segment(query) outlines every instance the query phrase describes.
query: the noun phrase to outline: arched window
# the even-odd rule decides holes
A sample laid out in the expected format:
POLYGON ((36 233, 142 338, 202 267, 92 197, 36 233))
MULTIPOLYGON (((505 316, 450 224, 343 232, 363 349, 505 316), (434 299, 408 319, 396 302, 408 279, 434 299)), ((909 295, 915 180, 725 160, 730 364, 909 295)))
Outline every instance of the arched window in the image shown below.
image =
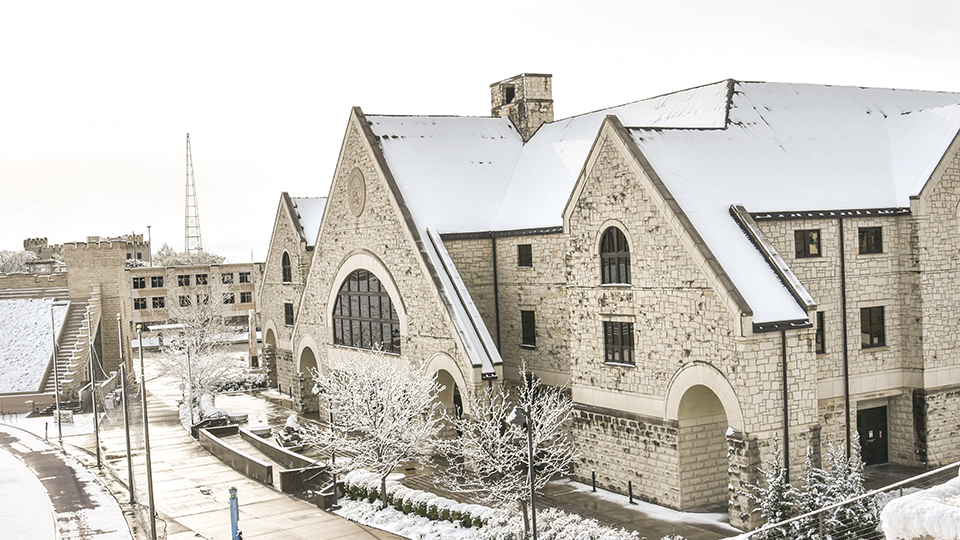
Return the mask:
POLYGON ((378 350, 397 354, 401 352, 399 319, 390 296, 381 282, 373 273, 366 270, 355 270, 348 276, 339 289, 333 313, 334 339, 335 344, 365 349, 378 350))
POLYGON ((291 263, 290 258, 287 252, 284 252, 282 256, 282 283, 292 283, 292 274, 291 263))
POLYGON ((603 234, 600 246, 601 270, 602 284, 631 284, 630 273, 630 257, 628 244, 625 236, 621 230, 615 227, 610 227, 603 234))

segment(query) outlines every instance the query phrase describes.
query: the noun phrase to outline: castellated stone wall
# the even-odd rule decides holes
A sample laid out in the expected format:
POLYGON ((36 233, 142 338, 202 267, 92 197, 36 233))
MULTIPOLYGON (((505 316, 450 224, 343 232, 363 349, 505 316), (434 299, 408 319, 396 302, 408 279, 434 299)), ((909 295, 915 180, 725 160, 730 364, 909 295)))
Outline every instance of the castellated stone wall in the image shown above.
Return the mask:
POLYGON ((296 355, 311 339, 316 345, 319 364, 331 355, 351 354, 348 348, 333 345, 332 321, 328 318, 332 310, 331 300, 351 270, 363 268, 372 272, 393 291, 391 297, 400 318, 402 355, 414 361, 430 361, 436 354, 447 355, 455 363, 469 387, 461 390, 469 396, 480 383, 479 369, 474 369, 453 330, 453 326, 414 238, 408 231, 388 183, 382 178, 374 157, 364 147, 364 134, 352 119, 347 132, 344 148, 325 211, 324 229, 314 254, 314 260, 305 290, 293 343, 296 355), (362 174, 362 183, 356 178, 355 170, 362 174))

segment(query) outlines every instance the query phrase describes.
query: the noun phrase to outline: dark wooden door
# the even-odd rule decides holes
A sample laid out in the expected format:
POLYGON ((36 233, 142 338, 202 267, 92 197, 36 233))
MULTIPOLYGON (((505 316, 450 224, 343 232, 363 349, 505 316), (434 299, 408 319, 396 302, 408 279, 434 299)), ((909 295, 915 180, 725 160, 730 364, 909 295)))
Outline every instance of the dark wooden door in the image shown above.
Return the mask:
POLYGON ((857 427, 861 448, 861 455, 864 463, 868 465, 886 463, 888 459, 887 406, 860 410, 857 414, 857 427))

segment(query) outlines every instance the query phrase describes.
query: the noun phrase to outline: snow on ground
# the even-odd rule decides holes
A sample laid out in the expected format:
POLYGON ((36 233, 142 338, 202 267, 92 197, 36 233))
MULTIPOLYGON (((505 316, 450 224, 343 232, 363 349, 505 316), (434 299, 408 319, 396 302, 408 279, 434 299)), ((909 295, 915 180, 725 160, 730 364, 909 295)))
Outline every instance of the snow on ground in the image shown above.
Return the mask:
POLYGON ((887 538, 891 540, 911 539, 924 537, 935 538, 939 540, 960 540, 960 477, 943 484, 890 501, 881 512, 881 527, 887 538))
POLYGON ((53 344, 53 333, 51 327, 51 305, 58 333, 63 323, 67 309, 67 304, 53 305, 53 299, 5 299, 0 301, 0 365, 5 366, 0 372, 0 393, 30 392, 39 390, 44 374, 52 356, 53 344))
POLYGON ((21 540, 48 540, 57 536, 53 517, 46 491, 31 470, 10 453, 0 449, 0 512, 0 523, 3 523, 4 535, 9 538, 15 538, 21 540), (30 515, 29 519, 22 518, 30 515))
MULTIPOLYGON (((691 524, 713 525, 727 529, 735 535, 743 532, 729 525, 727 513, 703 513, 683 512, 637 500, 631 505, 628 497, 598 488, 593 496, 619 505, 626 509, 642 513, 655 519, 668 522, 691 524)), ((587 492, 592 490, 591 486, 568 479, 554 481, 553 484, 565 485, 578 491, 587 492)))
POLYGON ((379 510, 372 504, 362 501, 356 501, 344 498, 340 501, 341 509, 334 512, 344 518, 407 538, 421 540, 467 540, 473 536, 475 529, 464 528, 449 521, 433 520, 412 514, 406 514, 392 507, 379 510))

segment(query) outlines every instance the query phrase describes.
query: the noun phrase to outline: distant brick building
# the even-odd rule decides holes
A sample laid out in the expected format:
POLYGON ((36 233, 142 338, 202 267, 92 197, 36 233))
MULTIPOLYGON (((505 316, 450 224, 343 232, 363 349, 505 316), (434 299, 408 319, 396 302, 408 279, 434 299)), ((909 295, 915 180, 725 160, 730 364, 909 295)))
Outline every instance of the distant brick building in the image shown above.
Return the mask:
POLYGON ((951 291, 958 278, 957 251, 960 244, 960 94, 881 89, 723 81, 555 122, 549 74, 524 74, 491 85, 492 117, 376 116, 352 110, 330 190, 317 228, 300 230, 288 196, 282 196, 260 293, 266 341, 276 348, 278 378, 309 411, 319 406, 298 382, 309 368, 352 349, 376 349, 425 361, 446 387, 445 403, 490 384, 516 382, 522 361, 545 383, 569 386, 577 408, 571 432, 584 457, 572 474, 624 493, 629 480, 637 497, 682 510, 727 502, 733 524, 748 527, 752 519, 741 490, 755 479, 775 433, 785 441, 790 472, 800 474, 807 449, 849 442, 859 433, 865 460, 925 467, 960 460, 956 389, 960 382, 956 326, 960 301, 951 291))

